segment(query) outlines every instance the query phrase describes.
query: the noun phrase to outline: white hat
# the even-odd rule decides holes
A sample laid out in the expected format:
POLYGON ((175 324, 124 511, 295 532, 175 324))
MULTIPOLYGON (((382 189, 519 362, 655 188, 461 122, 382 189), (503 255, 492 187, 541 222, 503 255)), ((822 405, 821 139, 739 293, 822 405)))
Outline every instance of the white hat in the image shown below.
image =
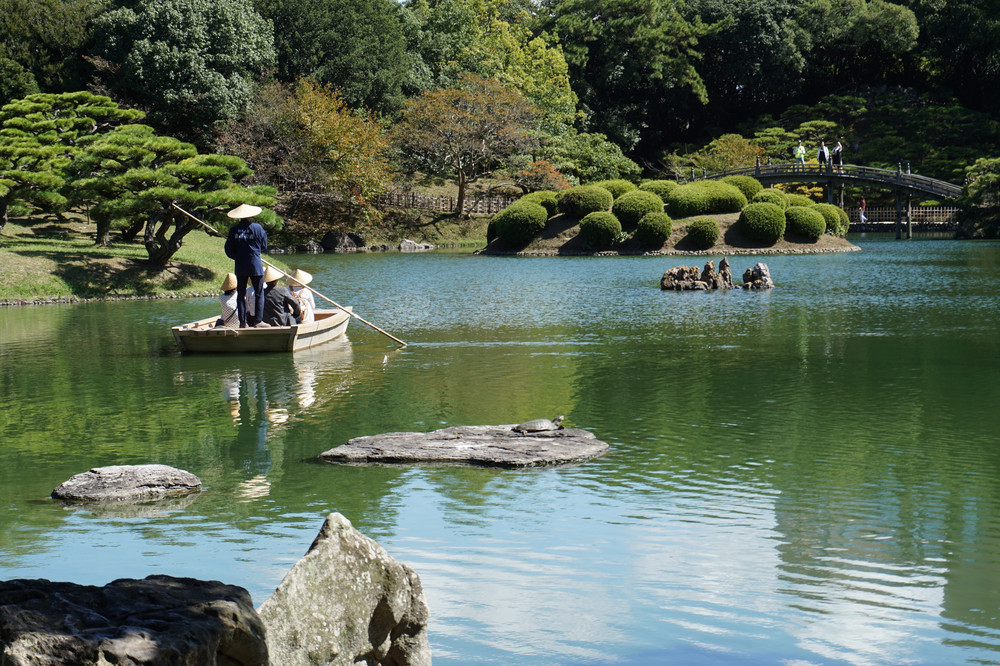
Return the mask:
POLYGON ((304 286, 311 282, 312 278, 311 274, 301 269, 296 269, 293 274, 288 277, 288 283, 292 286, 304 286))
POLYGON ((274 282, 280 279, 283 275, 278 270, 271 266, 267 266, 263 278, 263 282, 267 283, 274 282))
POLYGON ((227 216, 234 219, 247 218, 255 216, 261 213, 262 209, 256 206, 245 204, 241 204, 241 205, 228 212, 227 216))

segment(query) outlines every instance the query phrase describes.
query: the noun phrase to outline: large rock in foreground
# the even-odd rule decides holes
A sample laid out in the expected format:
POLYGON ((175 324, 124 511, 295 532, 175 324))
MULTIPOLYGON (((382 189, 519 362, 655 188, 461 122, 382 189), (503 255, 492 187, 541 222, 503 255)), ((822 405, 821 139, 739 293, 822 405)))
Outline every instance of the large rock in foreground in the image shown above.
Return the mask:
POLYGON ((43 580, 13 580, 0 583, 0 663, 11 666, 66 666, 82 664, 116 664, 120 665, 159 664, 177 666, 265 666, 269 663, 263 625, 245 589, 216 582, 156 575, 143 580, 121 579, 101 587, 43 580))
POLYGON ((261 605, 259 612, 267 627, 267 639, 272 663, 284 666, 351 666, 362 663, 372 666, 431 666, 431 653, 427 636, 428 611, 419 578, 413 570, 395 560, 376 542, 358 532, 344 516, 335 513, 328 516, 320 532, 307 553, 286 576, 272 596, 261 605))
POLYGON ((92 468, 87 472, 75 475, 52 491, 51 496, 56 499, 86 502, 137 502, 161 499, 201 491, 201 479, 189 472, 164 465, 123 465, 92 468))
POLYGON ((376 463, 415 464, 456 464, 507 467, 526 467, 581 462, 602 455, 610 447, 588 431, 570 428, 522 434, 513 430, 514 424, 509 425, 455 426, 426 433, 412 432, 399 432, 353 438, 343 445, 321 453, 319 459, 328 462, 353 464, 376 463))

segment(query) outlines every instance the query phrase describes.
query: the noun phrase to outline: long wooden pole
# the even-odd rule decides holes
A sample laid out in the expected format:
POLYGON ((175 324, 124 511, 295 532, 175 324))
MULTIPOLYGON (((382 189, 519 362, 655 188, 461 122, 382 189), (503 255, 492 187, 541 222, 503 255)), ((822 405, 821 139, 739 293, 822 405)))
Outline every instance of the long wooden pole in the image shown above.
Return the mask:
MULTIPOLYGON (((352 311, 340 305, 307 285, 302 285, 311 292, 353 317, 405 347, 407 343, 369 322, 352 311)), ((176 204, 172 204, 172 206, 220 237, 225 237, 213 227, 182 208, 176 204)), ((294 280, 294 278, 273 264, 262 258, 261 259, 262 263, 274 269, 286 277, 294 280)))

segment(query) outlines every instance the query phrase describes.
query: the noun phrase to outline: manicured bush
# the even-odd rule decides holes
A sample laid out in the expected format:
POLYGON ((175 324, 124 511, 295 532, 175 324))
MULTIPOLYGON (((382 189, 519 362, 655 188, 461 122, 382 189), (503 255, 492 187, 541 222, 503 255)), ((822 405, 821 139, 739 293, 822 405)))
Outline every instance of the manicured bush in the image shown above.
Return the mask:
POLYGON ((787 207, 798 206, 813 206, 817 203, 806 195, 787 193, 785 195, 787 207))
POLYGON ((664 213, 664 202, 659 196, 651 192, 637 190, 624 194, 613 202, 611 211, 619 220, 623 228, 634 228, 647 213, 664 213))
POLYGON ((848 219, 846 213, 836 205, 824 203, 814 205, 813 209, 819 212, 824 217, 826 228, 826 232, 832 235, 841 235, 840 230, 843 219, 848 219), (843 218, 840 217, 843 213, 843 218))
POLYGON ((559 199, 559 210, 568 215, 578 218, 582 218, 592 212, 608 212, 613 202, 613 195, 605 188, 593 185, 582 185, 566 190, 559 199))
POLYGON ((808 207, 802 206, 792 206, 785 212, 786 222, 786 233, 793 234, 817 241, 824 233, 826 229, 826 221, 824 217, 819 211, 815 210, 815 206, 808 207))
POLYGON ((708 217, 699 217, 694 219, 688 224, 686 237, 685 238, 696 247, 700 249, 708 249, 714 246, 720 235, 720 229, 716 220, 708 217))
POLYGON ((595 249, 602 249, 611 246, 621 233, 622 229, 619 221, 612 213, 604 211, 589 213, 580 221, 580 235, 589 246, 595 249))
POLYGON ((628 180, 619 179, 600 181, 588 184, 602 187, 612 193, 613 197, 616 199, 626 193, 631 192, 637 189, 636 185, 628 180))
POLYGON ((640 183, 638 190, 652 192, 658 195, 662 200, 666 201, 670 192, 679 187, 678 182, 671 180, 647 180, 640 183))
POLYGON ((764 243, 773 244, 783 236, 785 229, 785 211, 773 204, 765 202, 747 204, 741 212, 738 223, 748 238, 764 243))
POLYGON ((671 235, 672 229, 672 221, 666 213, 660 212, 649 212, 641 218, 637 225, 634 237, 642 247, 657 249, 661 248, 671 235))
POLYGON ((536 203, 543 206, 550 217, 558 212, 558 196, 557 192, 549 190, 539 190, 522 196, 518 201, 524 201, 536 203))
POLYGON ((496 214, 493 219, 497 237, 505 244, 509 246, 523 246, 529 242, 544 229, 548 216, 547 211, 539 204, 532 202, 517 201, 496 214))
POLYGON ((756 179, 750 176, 744 175, 733 175, 722 178, 721 182, 733 185, 739 189, 749 201, 758 193, 763 190, 763 185, 756 179))
POLYGON ((771 188, 765 189, 751 197, 751 203, 759 203, 764 202, 771 203, 783 209, 786 209, 788 205, 785 195, 781 190, 771 188))
POLYGON ((486 233, 486 238, 487 244, 492 243, 497 237, 497 229, 496 216, 490 220, 487 226, 486 233))
POLYGON ((666 201, 666 211, 674 219, 699 215, 718 213, 739 212, 748 200, 738 188, 730 184, 717 181, 705 180, 681 185, 670 193, 666 201))

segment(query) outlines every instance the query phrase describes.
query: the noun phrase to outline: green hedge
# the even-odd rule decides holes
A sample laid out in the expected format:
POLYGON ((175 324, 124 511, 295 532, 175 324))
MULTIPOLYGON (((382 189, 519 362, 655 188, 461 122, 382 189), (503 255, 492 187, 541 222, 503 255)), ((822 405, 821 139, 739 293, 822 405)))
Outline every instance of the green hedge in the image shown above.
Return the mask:
POLYGON ((733 185, 739 189, 749 201, 758 193, 763 190, 763 185, 756 179, 750 176, 744 175, 733 175, 722 178, 721 182, 733 185))
POLYGON ((602 249, 611 246, 621 233, 622 229, 620 222, 612 213, 604 211, 589 213, 580 221, 580 235, 589 246, 595 249, 602 249))
POLYGON ((675 219, 707 214, 737 212, 741 210, 747 203, 747 199, 738 188, 730 184, 717 181, 705 180, 681 185, 671 192, 665 202, 668 214, 675 219))
POLYGON ((587 184, 602 187, 610 192, 613 196, 616 199, 629 192, 635 191, 637 187, 634 183, 623 179, 614 179, 610 180, 604 180, 587 184))
POLYGON ((764 202, 771 203, 783 209, 787 209, 788 205, 785 195, 781 190, 771 188, 767 188, 754 195, 751 199, 751 203, 759 203, 764 202))
POLYGON ((496 236, 507 246, 523 246, 529 242, 544 229, 548 218, 548 214, 545 208, 539 204, 532 202, 519 200, 496 214, 492 221, 495 227, 496 236))
POLYGON ((848 230, 850 222, 849 217, 845 211, 836 205, 824 203, 815 204, 813 208, 822 214, 826 223, 826 232, 836 236, 844 236, 848 230))
POLYGON ((602 187, 591 185, 580 185, 565 191, 559 199, 559 210, 568 215, 578 218, 582 218, 591 212, 607 212, 611 207, 614 198, 610 191, 602 187))
POLYGON ((700 249, 708 249, 714 246, 720 235, 720 229, 717 222, 713 218, 705 217, 699 217, 694 219, 688 224, 686 237, 685 238, 696 247, 700 249))
POLYGON ((518 201, 536 203, 543 206, 550 217, 558 212, 558 196, 557 192, 549 190, 539 190, 522 196, 518 201))
POLYGON ((792 206, 785 212, 786 222, 786 232, 817 241, 824 233, 826 229, 826 221, 822 213, 816 210, 814 206, 809 207, 801 206, 792 206))
POLYGON ((659 196, 652 192, 635 190, 624 194, 613 202, 611 212, 617 217, 623 228, 634 228, 647 213, 664 213, 664 202, 659 196))
POLYGON ((785 229, 785 211, 770 202, 749 203, 741 212, 738 223, 748 238, 764 243, 773 244, 783 236, 785 229))
POLYGON ((787 207, 798 206, 813 206, 817 203, 806 195, 786 193, 785 196, 787 204, 787 207))
POLYGON ((661 248, 668 240, 672 232, 672 222, 669 216, 663 212, 649 212, 641 218, 637 225, 634 237, 642 247, 656 249, 661 248))
POLYGON ((658 195, 662 200, 666 201, 670 193, 680 185, 674 180, 647 180, 640 183, 638 189, 642 191, 648 191, 658 195))

